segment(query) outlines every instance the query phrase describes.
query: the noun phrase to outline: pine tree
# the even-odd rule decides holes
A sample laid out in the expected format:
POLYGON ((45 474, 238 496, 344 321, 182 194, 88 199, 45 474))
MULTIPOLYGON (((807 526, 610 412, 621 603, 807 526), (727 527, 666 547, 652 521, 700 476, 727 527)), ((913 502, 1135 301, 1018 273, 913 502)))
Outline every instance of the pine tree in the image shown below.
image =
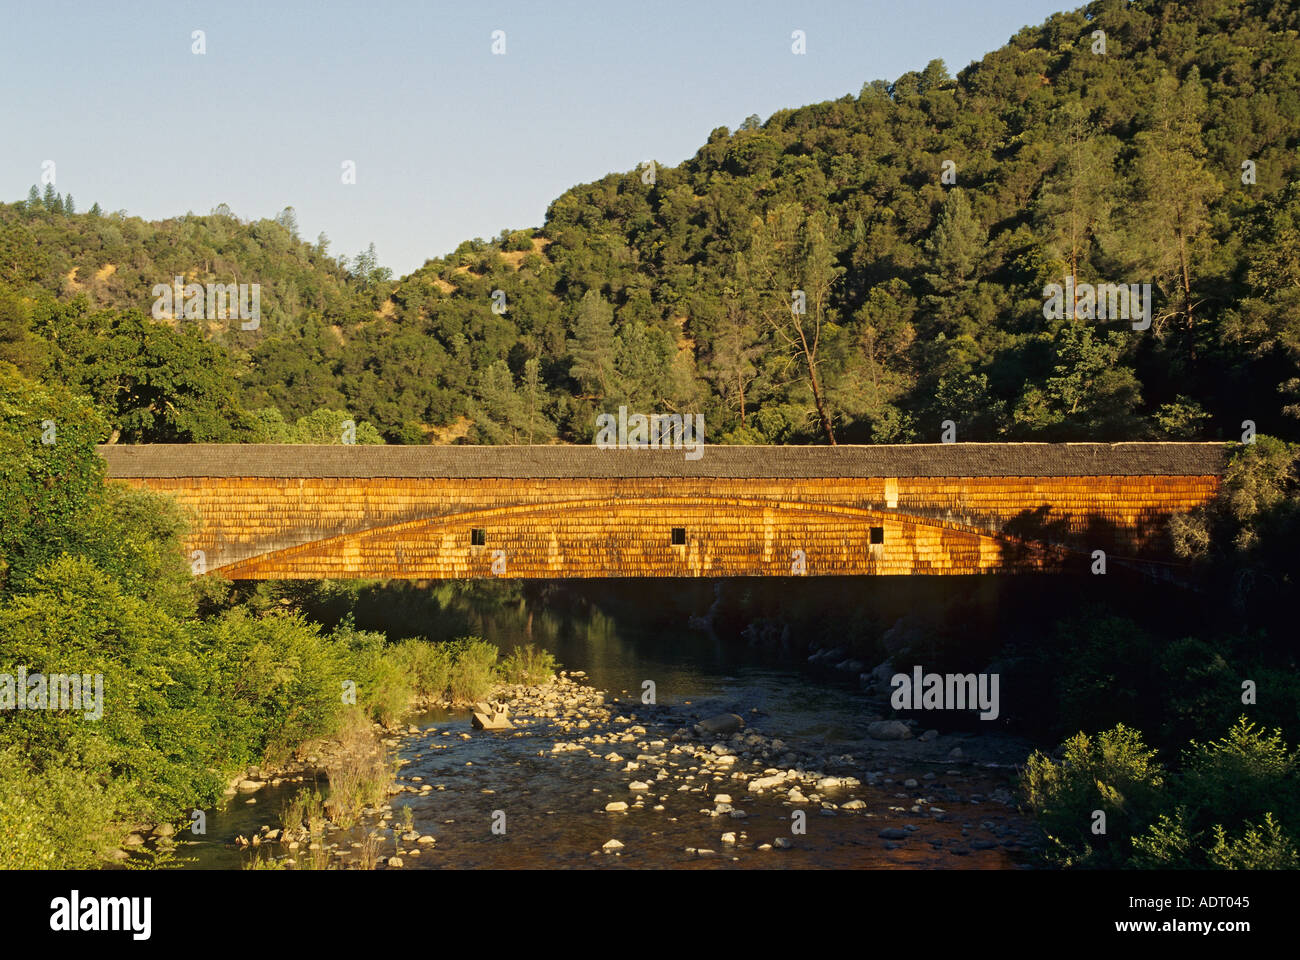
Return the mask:
POLYGON ((930 257, 932 270, 926 273, 926 279, 937 294, 943 295, 955 293, 964 289, 979 264, 986 242, 985 232, 973 214, 968 199, 960 187, 953 187, 947 193, 935 227, 925 248, 930 257))
POLYGON ((34 210, 40 207, 41 203, 41 197, 36 185, 32 185, 29 190, 27 197, 26 206, 27 210, 34 210))
POLYGON ((276 216, 275 221, 289 231, 290 234, 296 242, 299 238, 299 230, 296 212, 292 206, 287 206, 276 216))
POLYGON ((55 190, 54 184, 47 184, 44 193, 43 200, 43 204, 46 210, 51 212, 58 213, 62 213, 62 206, 61 199, 55 190))
POLYGON ((67 215, 73 215, 75 212, 75 204, 72 196, 69 192, 64 198, 63 203, 63 212, 67 215))
POLYGON ((714 382, 718 392, 728 405, 737 408, 741 429, 747 427, 747 389, 757 376, 755 362, 762 353, 760 338, 752 320, 755 309, 751 290, 738 287, 728 290, 724 299, 724 316, 713 332, 710 351, 705 358, 703 372, 714 382))
POLYGON ((546 401, 546 390, 541 378, 539 357, 531 357, 524 363, 524 371, 523 394, 527 404, 527 441, 530 445, 544 438, 548 439, 554 436, 556 430, 546 418, 541 406, 546 401))
POLYGON ((569 373, 588 394, 604 399, 612 396, 616 388, 616 348, 612 307, 594 290, 588 290, 583 297, 574 326, 574 336, 569 342, 569 351, 573 359, 569 373))
MULTIPOLYGON (((1057 161, 1040 191, 1035 211, 1039 227, 1043 231, 1047 252, 1064 266, 1065 275, 1072 279, 1076 298, 1081 273, 1085 273, 1097 238, 1108 227, 1113 203, 1115 141, 1094 136, 1087 109, 1078 101, 1072 100, 1062 107, 1053 119, 1050 129, 1063 131, 1056 147, 1057 161)), ((1069 304, 1068 315, 1075 316, 1074 304, 1069 304)))
POLYGON ((819 426, 831 446, 836 444, 833 422, 824 391, 820 351, 827 321, 832 287, 844 269, 836 265, 829 239, 832 225, 820 211, 804 219, 802 207, 794 203, 777 206, 764 219, 756 221, 748 250, 739 261, 740 283, 759 292, 759 312, 788 357, 787 367, 801 365, 811 392, 819 426))
POLYGON ((1139 248, 1139 266, 1150 270, 1168 300, 1178 305, 1161 319, 1182 315, 1189 340, 1189 357, 1195 359, 1195 303, 1194 294, 1195 249, 1209 227, 1209 205, 1224 189, 1207 167, 1201 129, 1207 99, 1196 67, 1192 68, 1181 85, 1166 72, 1155 84, 1153 107, 1147 128, 1134 136, 1139 149, 1133 166, 1137 199, 1133 229, 1139 248))

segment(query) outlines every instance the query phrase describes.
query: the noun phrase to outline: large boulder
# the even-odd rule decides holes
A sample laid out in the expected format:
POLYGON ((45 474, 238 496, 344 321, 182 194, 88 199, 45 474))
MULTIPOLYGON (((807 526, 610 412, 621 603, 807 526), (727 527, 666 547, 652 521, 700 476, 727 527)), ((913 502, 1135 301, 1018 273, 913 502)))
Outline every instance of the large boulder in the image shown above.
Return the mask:
POLYGON ((490 731, 513 729, 514 726, 509 719, 506 711, 502 709, 488 713, 475 711, 472 718, 472 725, 474 729, 490 731))
POLYGON ((899 740, 910 739, 912 735, 910 728, 905 724, 897 720, 876 721, 868 725, 867 732, 870 737, 879 740, 899 740))
POLYGON ((758 778, 749 781, 747 788, 749 792, 760 792, 778 787, 786 781, 786 774, 782 773, 758 778))
POLYGON ((733 713, 727 713, 704 719, 695 725, 695 731, 703 735, 726 735, 744 730, 745 722, 741 716, 733 713))

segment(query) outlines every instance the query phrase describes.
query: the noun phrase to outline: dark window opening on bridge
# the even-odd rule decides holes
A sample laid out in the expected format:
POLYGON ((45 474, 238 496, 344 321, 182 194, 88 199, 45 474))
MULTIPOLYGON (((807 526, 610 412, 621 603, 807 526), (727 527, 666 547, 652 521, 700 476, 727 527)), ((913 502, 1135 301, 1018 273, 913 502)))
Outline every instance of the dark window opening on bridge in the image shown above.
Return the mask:
POLYGON ((870 544, 875 545, 883 544, 884 540, 884 528, 878 526, 870 528, 869 535, 869 540, 870 544))
POLYGON ((684 545, 686 542, 686 532, 684 527, 673 527, 671 533, 671 541, 672 545, 684 545))
POLYGON ((471 546, 484 546, 486 538, 484 528, 471 528, 471 546))

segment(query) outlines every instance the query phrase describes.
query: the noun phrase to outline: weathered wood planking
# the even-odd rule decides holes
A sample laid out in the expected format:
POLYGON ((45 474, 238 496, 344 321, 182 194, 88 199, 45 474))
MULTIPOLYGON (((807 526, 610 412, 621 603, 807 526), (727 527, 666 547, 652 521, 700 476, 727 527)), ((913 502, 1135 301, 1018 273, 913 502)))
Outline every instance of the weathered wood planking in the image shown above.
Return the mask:
POLYGON ((171 494, 200 518, 188 546, 205 552, 208 569, 247 579, 382 578, 440 579, 502 576, 528 578, 771 576, 806 575, 968 574, 1084 568, 1093 548, 1123 556, 1166 557, 1168 517, 1203 505, 1218 489, 1225 450, 1222 444, 982 444, 855 448, 708 448, 700 461, 685 461, 680 451, 604 450, 580 447, 444 447, 440 448, 167 446, 103 447, 111 478, 171 494), (924 469, 925 475, 880 474, 897 466, 924 469), (943 462, 970 475, 941 475, 943 462), (803 475, 831 468, 855 475, 803 475), (673 528, 683 529, 685 543, 673 544, 673 528), (474 529, 483 531, 483 545, 471 543, 474 529), (369 469, 407 476, 363 475, 369 469))

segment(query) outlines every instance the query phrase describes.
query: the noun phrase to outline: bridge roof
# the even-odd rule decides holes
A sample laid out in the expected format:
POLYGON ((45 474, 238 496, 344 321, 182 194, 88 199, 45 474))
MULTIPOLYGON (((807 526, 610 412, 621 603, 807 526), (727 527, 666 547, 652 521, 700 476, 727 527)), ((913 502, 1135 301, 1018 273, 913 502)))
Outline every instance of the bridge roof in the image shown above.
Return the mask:
POLYGON ((788 478, 915 477, 1204 476, 1222 474, 1228 443, 1133 442, 1129 443, 1025 443, 804 446, 703 446, 701 458, 689 461, 682 449, 602 449, 592 445, 502 446, 470 445, 441 446, 172 444, 146 445, 103 445, 98 448, 107 461, 110 478, 275 477, 405 478, 412 477, 545 479, 550 478, 788 478))

